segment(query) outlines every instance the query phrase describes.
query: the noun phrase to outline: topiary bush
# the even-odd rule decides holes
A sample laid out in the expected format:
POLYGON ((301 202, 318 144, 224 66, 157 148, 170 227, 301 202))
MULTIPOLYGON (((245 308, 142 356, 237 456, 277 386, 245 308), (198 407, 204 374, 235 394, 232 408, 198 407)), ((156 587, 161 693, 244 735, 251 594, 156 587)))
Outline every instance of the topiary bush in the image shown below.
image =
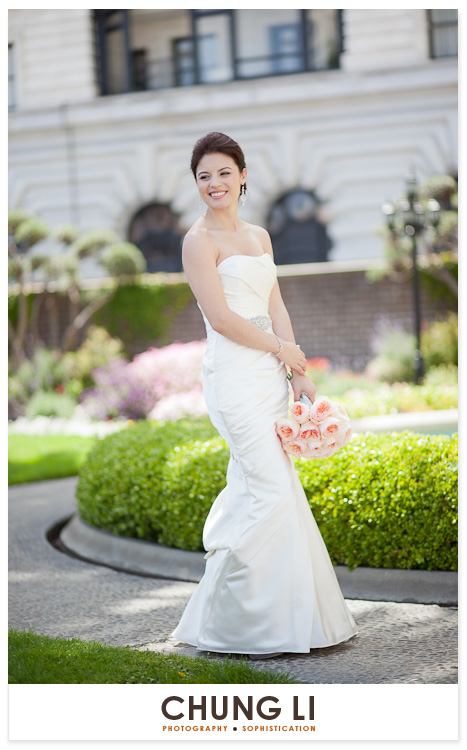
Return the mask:
POLYGON ((226 475, 229 458, 229 450, 224 439, 219 436, 204 441, 199 439, 184 445, 176 445, 166 455, 162 471, 162 491, 159 509, 160 531, 158 541, 163 544, 189 550, 202 550, 202 530, 210 508, 215 498, 226 485, 226 475))
POLYGON ((458 445, 457 436, 425 435, 405 431, 396 433, 358 435, 334 455, 332 461, 324 459, 312 461, 297 459, 297 471, 334 564, 345 564, 352 568, 360 566, 439 570, 457 570, 457 471, 458 445))
POLYGON ((163 479, 162 472, 166 454, 175 446, 191 438, 208 439, 218 434, 207 417, 195 421, 184 419, 164 424, 146 421, 136 423, 123 430, 107 436, 95 444, 79 474, 76 492, 78 512, 82 519, 93 526, 106 529, 121 536, 140 538, 152 541, 158 541, 161 530, 162 484, 163 479))
MULTIPOLYGON (((293 459, 314 515, 334 564, 344 564, 352 569, 358 565, 374 567, 457 570, 457 436, 422 435, 406 431, 402 433, 357 435, 330 459, 313 460, 293 459)), ((205 520, 213 501, 225 485, 229 450, 206 416, 196 420, 182 419, 172 423, 138 423, 124 431, 108 436, 97 444, 80 473, 77 491, 78 509, 83 521, 123 536, 137 537, 184 549, 202 550, 202 533, 205 520)))

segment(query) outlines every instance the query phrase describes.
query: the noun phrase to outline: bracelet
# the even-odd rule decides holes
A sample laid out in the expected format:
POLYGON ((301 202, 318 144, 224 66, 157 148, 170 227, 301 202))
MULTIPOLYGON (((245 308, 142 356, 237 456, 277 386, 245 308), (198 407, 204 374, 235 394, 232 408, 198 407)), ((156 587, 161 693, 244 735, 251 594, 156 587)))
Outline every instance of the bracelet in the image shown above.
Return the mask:
POLYGON ((292 381, 293 377, 293 375, 291 371, 289 372, 288 372, 286 376, 289 381, 292 381))
POLYGON ((282 342, 279 339, 277 335, 273 332, 276 337, 277 340, 279 344, 279 350, 277 353, 273 353, 277 356, 280 354, 283 348, 282 342))

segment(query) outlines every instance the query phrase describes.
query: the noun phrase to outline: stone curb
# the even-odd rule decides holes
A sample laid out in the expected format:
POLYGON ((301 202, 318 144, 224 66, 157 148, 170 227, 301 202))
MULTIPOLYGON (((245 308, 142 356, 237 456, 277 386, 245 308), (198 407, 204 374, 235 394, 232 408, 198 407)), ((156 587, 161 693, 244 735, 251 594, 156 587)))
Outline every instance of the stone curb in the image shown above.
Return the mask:
MULTIPOLYGON (((106 530, 96 528, 84 522, 76 512, 60 531, 60 541, 65 550, 87 561, 108 566, 120 571, 153 577, 193 582, 199 582, 204 572, 205 562, 203 552, 185 551, 142 540, 121 537, 106 530)), ((351 571, 345 566, 335 566, 335 571, 345 598, 378 601, 402 602, 422 604, 437 604, 445 606, 458 606, 458 573, 449 571, 403 570, 358 567, 351 571)))
POLYGON ((352 425, 354 432, 364 432, 368 431, 378 433, 382 432, 401 431, 409 430, 411 431, 431 434, 434 431, 443 434, 453 433, 458 431, 458 409, 447 409, 443 410, 428 410, 424 412, 410 412, 382 415, 371 416, 352 419, 352 425))

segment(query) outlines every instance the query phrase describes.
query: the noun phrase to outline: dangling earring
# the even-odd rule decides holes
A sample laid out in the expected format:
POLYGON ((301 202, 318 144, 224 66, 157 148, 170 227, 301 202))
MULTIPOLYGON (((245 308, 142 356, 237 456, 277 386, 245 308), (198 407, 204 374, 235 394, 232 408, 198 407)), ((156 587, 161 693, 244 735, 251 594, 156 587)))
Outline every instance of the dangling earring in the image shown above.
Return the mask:
POLYGON ((246 194, 246 185, 244 184, 241 185, 240 194, 240 201, 242 205, 242 207, 244 207, 247 199, 246 194))
POLYGON ((199 212, 202 213, 202 212, 206 207, 206 205, 199 194, 198 195, 198 200, 199 212))

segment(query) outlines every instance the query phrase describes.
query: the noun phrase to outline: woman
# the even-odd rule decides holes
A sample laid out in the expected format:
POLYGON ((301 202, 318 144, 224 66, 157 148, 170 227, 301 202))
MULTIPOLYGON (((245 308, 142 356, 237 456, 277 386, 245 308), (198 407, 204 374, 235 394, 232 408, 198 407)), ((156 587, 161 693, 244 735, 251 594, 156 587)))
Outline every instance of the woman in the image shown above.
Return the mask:
POLYGON ((208 341, 202 367, 203 391, 212 423, 230 446, 230 458, 227 470, 227 485, 214 501, 204 526, 203 543, 207 552, 205 573, 171 636, 204 651, 247 654, 252 658, 268 658, 291 652, 308 654, 311 648, 330 646, 352 637, 358 630, 343 598, 327 551, 310 509, 291 456, 284 451, 275 430, 275 420, 288 414, 288 366, 293 376, 292 384, 295 401, 304 393, 314 402, 316 387, 306 375, 306 357, 295 340, 290 320, 280 293, 270 237, 266 230, 238 218, 238 199, 244 202, 247 172, 243 152, 237 143, 223 133, 211 132, 195 144, 190 165, 201 197, 208 209, 185 234, 182 250, 183 268, 204 319, 208 341))

